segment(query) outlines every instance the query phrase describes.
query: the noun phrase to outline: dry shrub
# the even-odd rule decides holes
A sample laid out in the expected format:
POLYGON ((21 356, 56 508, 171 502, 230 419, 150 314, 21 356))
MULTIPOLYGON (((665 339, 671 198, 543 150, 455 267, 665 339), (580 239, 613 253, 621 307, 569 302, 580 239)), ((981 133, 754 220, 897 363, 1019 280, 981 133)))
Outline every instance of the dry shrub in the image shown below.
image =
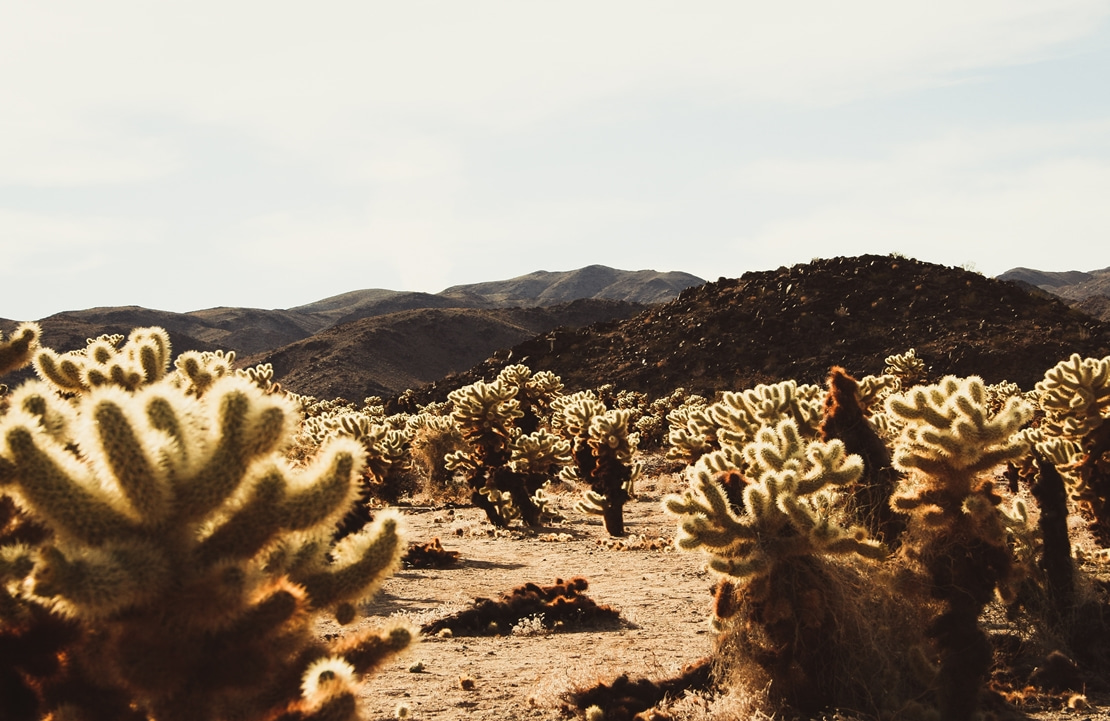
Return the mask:
POLYGON ((414 496, 435 505, 454 503, 469 504, 471 491, 466 484, 455 479, 455 473, 447 469, 445 459, 448 454, 466 449, 467 445, 456 425, 445 422, 423 424, 416 428, 411 443, 412 470, 416 476, 414 496))
POLYGON ((544 625, 549 629, 559 628, 565 630, 576 627, 613 624, 619 621, 619 612, 606 605, 599 605, 583 592, 589 587, 586 578, 576 577, 566 581, 557 578, 553 585, 543 586, 533 583, 526 583, 502 594, 498 600, 477 598, 472 607, 422 626, 421 634, 434 635, 447 628, 455 635, 494 635, 507 634, 525 618, 542 617, 544 625))
POLYGON ((925 609, 915 596, 900 593, 881 570, 853 559, 807 557, 783 566, 767 580, 771 587, 753 592, 753 587, 722 583, 718 590, 715 610, 720 631, 715 651, 715 671, 723 686, 750 692, 765 690, 769 713, 806 712, 837 709, 874 718, 917 718, 932 678, 922 635, 925 609))
POLYGON ((623 674, 609 683, 599 683, 593 687, 571 691, 566 695, 565 712, 584 712, 592 706, 601 709, 604 721, 631 721, 644 717, 642 713, 668 699, 678 698, 690 691, 707 690, 713 687, 712 660, 705 658, 687 666, 678 676, 658 681, 642 678, 631 680, 627 674, 623 674))

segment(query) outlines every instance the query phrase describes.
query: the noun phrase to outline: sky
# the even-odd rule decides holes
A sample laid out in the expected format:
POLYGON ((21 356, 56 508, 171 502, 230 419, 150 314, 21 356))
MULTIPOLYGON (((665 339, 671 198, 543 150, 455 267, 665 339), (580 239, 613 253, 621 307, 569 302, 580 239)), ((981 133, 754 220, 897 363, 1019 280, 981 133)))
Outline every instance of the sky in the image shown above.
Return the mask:
POLYGON ((64 310, 127 305, 182 312, 220 306, 289 308, 364 287, 437 292, 449 286, 601 264, 627 270, 684 271, 711 280, 838 256, 894 253, 994 276, 1014 267, 1087 271, 1110 267, 1110 0, 753 1, 565 0, 428 0, 149 2, 0 0, 0 318, 32 321, 64 310))

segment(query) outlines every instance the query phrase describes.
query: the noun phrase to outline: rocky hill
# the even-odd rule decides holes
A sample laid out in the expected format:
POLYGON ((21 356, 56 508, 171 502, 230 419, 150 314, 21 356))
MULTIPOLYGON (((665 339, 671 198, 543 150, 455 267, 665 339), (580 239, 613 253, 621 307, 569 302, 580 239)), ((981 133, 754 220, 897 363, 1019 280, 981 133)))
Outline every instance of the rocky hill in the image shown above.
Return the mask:
POLYGON ((679 386, 704 394, 788 379, 821 383, 831 365, 840 365, 859 375, 882 372, 886 356, 913 348, 930 365, 930 376, 978 374, 989 382, 1008 380, 1030 389, 1050 366, 1076 352, 1101 358, 1110 353, 1110 326, 1042 293, 1032 294, 1016 283, 989 278, 961 269, 926 263, 902 257, 868 256, 826 259, 773 271, 745 273, 740 279, 723 279, 684 291, 679 298, 646 311, 633 318, 575 331, 561 330, 525 342, 494 356, 471 370, 416 390, 411 399, 416 404, 443 399, 450 390, 480 378, 491 378, 506 364, 518 362, 559 374, 569 389, 593 388, 605 383, 660 396, 679 386))

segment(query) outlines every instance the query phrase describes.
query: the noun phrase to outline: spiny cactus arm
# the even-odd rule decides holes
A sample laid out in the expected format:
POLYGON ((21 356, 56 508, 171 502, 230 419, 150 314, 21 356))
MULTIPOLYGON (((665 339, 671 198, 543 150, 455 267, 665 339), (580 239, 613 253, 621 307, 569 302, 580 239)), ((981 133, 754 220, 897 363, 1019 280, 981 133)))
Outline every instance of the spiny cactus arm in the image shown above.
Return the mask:
POLYGON ((974 376, 962 380, 949 376, 934 386, 916 387, 904 396, 892 396, 887 403, 888 411, 906 423, 893 459, 896 468, 907 470, 915 468, 931 475, 944 475, 944 468, 967 477, 1023 455, 1028 449, 1028 443, 1018 431, 1032 414, 1032 409, 1020 398, 1010 398, 1001 412, 992 418, 987 417, 985 406, 987 399, 983 380, 974 376))
POLYGON ((379 667, 384 661, 409 647, 416 638, 415 632, 408 625, 398 625, 383 631, 367 630, 344 639, 334 648, 334 653, 350 663, 356 673, 367 674, 379 667))
POLYGON ((669 495, 662 501, 667 512, 680 517, 680 534, 675 543, 687 551, 702 546, 719 555, 739 543, 753 541, 757 536, 756 531, 741 518, 735 515, 729 507, 726 494, 707 469, 699 468, 692 488, 688 489, 681 495, 669 495))
POLYGON ((525 389, 530 397, 540 399, 548 399, 548 403, 555 398, 562 392, 564 385, 559 376, 551 371, 539 371, 532 374, 531 378, 528 379, 525 389))
POLYGON ((279 448, 295 416, 290 403, 278 395, 267 395, 247 380, 230 376, 221 379, 206 395, 202 406, 207 415, 202 425, 209 430, 204 442, 206 456, 195 461, 199 466, 193 473, 171 476, 176 498, 176 512, 185 520, 203 517, 223 503, 240 486, 251 460, 279 448))
POLYGON ((170 365, 171 355, 171 348, 169 336, 165 329, 159 327, 135 328, 130 334, 125 349, 128 354, 141 369, 144 384, 154 383, 165 376, 170 365))
POLYGON ((172 500, 166 474, 167 468, 161 463, 162 451, 170 438, 151 427, 143 405, 144 399, 112 385, 86 395, 79 413, 84 420, 78 442, 98 477, 109 481, 121 491, 136 516, 136 521, 148 525, 157 525, 169 513, 172 500))
POLYGON ((359 491, 357 481, 363 469, 363 450, 357 442, 347 439, 336 439, 323 447, 311 467, 291 478, 290 491, 281 505, 280 513, 284 529, 292 530, 306 530, 316 526, 329 526, 340 517, 355 500, 359 491))
POLYGON ((882 399, 901 390, 901 384, 898 377, 890 374, 883 374, 878 376, 872 375, 865 376, 858 381, 858 389, 860 405, 868 415, 873 408, 880 408, 882 399))
POLYGON ((905 354, 894 354, 885 358, 884 374, 895 376, 903 387, 909 387, 924 378, 927 369, 923 360, 916 355, 915 349, 911 348, 905 354))
POLYGON ((583 498, 576 502, 575 508, 581 512, 594 515, 601 515, 611 506, 608 497, 588 489, 583 492, 583 498))
POLYGON ((938 428, 947 428, 950 419, 934 406, 927 389, 922 387, 913 387, 903 396, 893 396, 888 401, 888 410, 905 422, 916 421, 938 428))
POLYGON ((333 549, 334 564, 306 575, 294 574, 290 578, 305 587, 312 606, 319 609, 332 607, 345 602, 356 602, 372 595, 384 580, 398 568, 404 551, 401 539, 399 514, 389 511, 378 514, 374 521, 361 531, 344 538, 333 549))
POLYGON ((807 469, 798 482, 798 495, 809 495, 827 487, 844 488, 858 481, 864 470, 863 460, 860 456, 848 453, 842 441, 834 440, 827 442, 810 442, 805 450, 807 469))
POLYGON ((213 521, 214 530, 197 545, 196 558, 203 564, 250 558, 283 531, 302 531, 317 528, 331 528, 348 509, 358 493, 357 479, 361 469, 362 446, 351 439, 333 439, 320 452, 308 468, 296 473, 277 461, 253 468, 244 485, 251 490, 243 502, 231 504, 226 517, 213 521))
POLYGON ((42 431, 35 419, 19 412, 12 412, 0 426, 3 438, 0 444, 0 455, 11 465, 16 502, 44 519, 62 538, 74 538, 91 545, 97 545, 111 538, 124 538, 133 534, 136 526, 120 506, 121 500, 103 488, 84 465, 60 444, 42 431))
POLYGON ((67 615, 79 616, 84 619, 99 619, 121 609, 140 603, 161 593, 171 578, 170 563, 163 553, 150 543, 109 541, 99 547, 77 547, 67 554, 55 546, 44 546, 34 573, 33 594, 52 603, 55 609, 67 615))
POLYGON ((590 425, 593 418, 606 412, 605 405, 591 393, 578 393, 571 396, 567 396, 556 405, 556 425, 565 430, 568 435, 575 438, 586 438, 589 434, 590 425))
POLYGON ((801 544, 798 551, 827 553, 832 555, 854 553, 871 559, 883 559, 886 555, 886 549, 878 542, 868 537, 866 529, 856 526, 845 528, 835 523, 828 517, 818 513, 811 507, 801 502, 797 496, 792 493, 780 493, 777 497, 778 508, 788 517, 792 525, 800 531, 800 536, 790 540, 796 540, 801 544))
POLYGON ((0 333, 0 376, 22 368, 30 364, 37 349, 41 335, 41 327, 35 322, 26 322, 19 325, 13 333, 5 340, 0 333))
POLYGON ((24 383, 10 394, 10 407, 20 409, 28 414, 37 418, 41 429, 60 444, 65 445, 73 441, 73 430, 76 424, 76 415, 72 404, 60 401, 54 387, 45 381, 33 380, 24 383))
POLYGON ((82 357, 72 353, 60 354, 49 348, 42 348, 34 355, 33 364, 36 372, 40 378, 52 384, 60 391, 74 393, 87 389, 84 377, 82 357))
POLYGON ((191 395, 200 396, 204 394, 217 379, 233 373, 232 367, 235 357, 235 352, 218 350, 213 352, 187 351, 177 356, 174 362, 179 384, 191 395))
POLYGON ((451 392, 448 397, 453 405, 452 416, 463 430, 464 434, 476 435, 485 430, 491 430, 504 434, 504 429, 512 424, 515 419, 524 416, 515 397, 518 389, 499 380, 492 383, 478 382, 451 392))
POLYGON ((1048 415, 1047 423, 1058 435, 1077 440, 1085 436, 1110 419, 1110 356, 1099 360, 1091 358, 1084 359, 1074 353, 1068 360, 1062 361, 1046 372, 1044 379, 1036 384, 1035 389, 1039 396, 1040 403, 1048 415))
POLYGON ((9 628, 14 628, 28 620, 30 609, 23 586, 23 581, 32 573, 37 555, 35 549, 28 545, 20 543, 0 546, 0 637, 9 628))
POLYGON ((302 677, 302 697, 292 710, 281 717, 283 721, 358 721, 357 700, 358 682, 354 668, 343 659, 333 656, 317 658, 305 670, 302 677))
POLYGON ((511 445, 512 454, 510 464, 511 469, 519 473, 547 473, 557 466, 568 463, 571 459, 569 442, 543 428, 535 432, 515 438, 511 445))
POLYGON ((444 459, 446 469, 450 471, 460 470, 464 472, 469 472, 478 469, 480 464, 475 459, 471 453, 464 450, 459 450, 447 454, 444 459))

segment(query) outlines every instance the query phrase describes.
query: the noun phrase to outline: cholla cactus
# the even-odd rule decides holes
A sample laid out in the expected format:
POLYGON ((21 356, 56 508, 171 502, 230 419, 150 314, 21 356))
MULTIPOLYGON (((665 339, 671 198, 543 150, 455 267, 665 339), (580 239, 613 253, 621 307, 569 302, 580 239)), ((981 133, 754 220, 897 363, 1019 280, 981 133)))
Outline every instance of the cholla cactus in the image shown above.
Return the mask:
POLYGON ((702 456, 720 448, 717 438, 717 427, 710 414, 709 406, 697 402, 681 406, 668 413, 667 418, 669 425, 667 459, 681 461, 692 466, 702 456))
POLYGON ((448 470, 445 459, 448 455, 462 450, 466 443, 454 419, 449 415, 439 415, 431 411, 422 411, 409 417, 408 429, 412 437, 410 452, 414 462, 421 471, 420 476, 427 479, 426 491, 433 496, 439 491, 446 490, 453 474, 448 470))
POLYGON ((629 433, 630 409, 613 409, 591 417, 586 434, 576 437, 574 455, 578 476, 591 485, 577 508, 584 512, 602 515, 607 532, 614 537, 624 535, 623 506, 631 498, 633 485, 640 473, 640 465, 631 460, 636 448, 635 435, 629 433))
POLYGON ((408 468, 411 431, 406 427, 397 429, 386 423, 383 417, 376 418, 364 412, 344 412, 317 419, 312 423, 305 423, 319 445, 334 437, 347 437, 357 441, 363 446, 369 482, 364 490, 362 501, 368 501, 371 495, 390 503, 395 503, 404 491, 402 474, 408 468))
POLYGON ((776 425, 784 418, 794 419, 796 429, 807 438, 815 438, 820 428, 825 393, 819 386, 808 384, 799 385, 793 379, 771 385, 762 384, 741 392, 725 392, 720 402, 713 404, 709 412, 714 422, 719 426, 718 437, 722 446, 729 445, 739 448, 750 442, 762 427, 776 425))
POLYGON ((29 364, 38 348, 41 330, 37 323, 27 322, 19 325, 13 333, 5 340, 0 332, 0 376, 24 367, 29 364))
POLYGON ((671 495, 664 499, 664 508, 679 518, 678 548, 685 550, 702 549, 709 554, 709 567, 721 576, 714 611, 714 627, 722 633, 717 643, 727 664, 737 655, 769 673, 772 690, 792 705, 810 710, 849 701, 856 670, 846 672, 838 651, 861 646, 838 617, 852 611, 843 599, 851 595, 834 560, 879 559, 886 551, 861 528, 842 525, 835 516, 835 493, 856 483, 864 468, 860 458, 846 454, 842 441, 823 442, 804 438, 792 417, 756 432, 752 441, 740 449, 747 470, 743 475, 729 462, 730 454, 724 450, 703 457, 697 464, 691 487, 681 496, 671 495))
MULTIPOLYGON (((167 721, 206 718, 354 719, 358 681, 386 657, 408 645, 412 634, 406 627, 358 634, 328 645, 316 639, 314 616, 328 611, 344 624, 354 620, 357 606, 398 566, 403 549, 397 515, 383 513, 373 526, 332 546, 332 527, 354 499, 363 449, 351 439, 333 439, 306 468, 292 469, 280 456, 298 416, 286 399, 264 393, 246 378, 220 377, 198 400, 169 380, 128 391, 110 383, 87 391, 70 404, 41 382, 26 385, 0 425, 0 462, 5 492, 52 534, 39 545, 21 547, 16 560, 29 579, 21 586, 28 602, 48 605, 88 631, 67 654, 71 664, 92 670, 149 717, 167 721)), ((57 688, 44 690, 44 710, 64 699, 71 713, 98 719, 96 708, 73 708, 74 698, 57 688)))
POLYGON ((1036 389, 1045 418, 1033 440, 1037 441, 1036 449, 1041 456, 1055 464, 1069 482, 1071 495, 1089 508, 1094 520, 1092 530, 1103 545, 1110 545, 1110 356, 1099 360, 1073 355, 1066 361, 1062 361, 1046 372, 1044 379, 1036 384, 1036 389))
POLYGON ((218 350, 213 352, 203 351, 187 351, 178 355, 174 362, 179 385, 183 386, 188 394, 198 396, 203 395, 212 385, 219 378, 232 374, 235 357, 235 351, 226 352, 218 350))
POLYGON ((846 454, 842 441, 805 441, 792 418, 783 420, 775 427, 763 427, 742 450, 748 468, 741 509, 734 509, 717 478, 725 455, 721 452, 708 456, 698 463, 694 485, 681 496, 668 496, 664 501, 665 510, 680 517, 677 546, 685 551, 701 547, 711 554, 710 567, 717 572, 757 587, 756 598, 765 598, 767 580, 779 565, 796 558, 820 554, 854 553, 875 559, 885 554, 879 543, 869 540, 863 528, 841 526, 828 515, 832 506, 829 490, 849 487, 857 481, 864 469, 861 458, 846 454))
POLYGON ((908 388, 925 379, 927 368, 923 360, 916 355, 915 349, 910 348, 905 354, 894 354, 885 358, 884 374, 897 377, 903 388, 908 388))
POLYGON ((33 363, 37 374, 63 392, 76 393, 107 385, 133 390, 161 379, 167 374, 170 363, 170 343, 168 333, 158 326, 132 330, 123 346, 118 346, 124 339, 119 335, 105 335, 87 341, 86 349, 59 354, 45 347, 35 355, 33 363))
POLYGON ((1005 596, 1012 594, 1017 576, 1007 540, 1007 523, 987 472, 1028 452, 1028 445, 1018 432, 1033 410, 1019 398, 1011 397, 997 416, 986 413, 988 398, 984 382, 976 377, 961 379, 950 376, 931 386, 919 386, 887 400, 887 410, 905 424, 893 452, 894 467, 905 474, 893 502, 895 507, 911 515, 902 549, 908 559, 920 566, 929 579, 932 594, 944 607, 929 629, 941 652, 938 688, 941 715, 946 719, 969 719, 974 712, 979 688, 993 657, 989 641, 978 625, 978 616, 997 590, 1005 596))
POLYGON ((453 406, 452 415, 470 449, 449 454, 446 459, 447 469, 464 471, 472 491, 472 501, 484 510, 492 524, 505 527, 519 514, 528 525, 538 525, 542 509, 528 490, 522 477, 510 467, 513 443, 522 433, 514 422, 524 415, 516 398, 519 388, 500 377, 492 383, 480 381, 449 393, 449 399, 453 406))
POLYGON ((826 441, 837 439, 843 442, 848 453, 859 456, 863 460, 864 469, 851 496, 850 505, 855 515, 867 528, 870 535, 881 539, 890 547, 896 546, 898 537, 904 528, 904 518, 894 512, 889 502, 899 477, 892 467, 889 450, 868 419, 878 390, 887 386, 883 379, 894 381, 892 376, 868 377, 859 382, 840 367, 834 365, 829 374, 824 417, 821 424, 820 439, 826 441))

